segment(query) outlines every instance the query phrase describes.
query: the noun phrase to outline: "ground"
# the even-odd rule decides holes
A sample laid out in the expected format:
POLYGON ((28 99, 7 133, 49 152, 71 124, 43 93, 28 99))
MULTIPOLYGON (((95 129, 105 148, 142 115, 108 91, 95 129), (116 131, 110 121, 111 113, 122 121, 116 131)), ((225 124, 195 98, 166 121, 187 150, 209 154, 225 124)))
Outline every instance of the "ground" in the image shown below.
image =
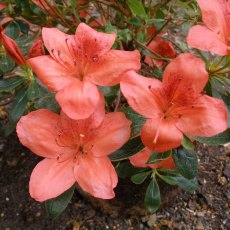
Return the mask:
MULTIPOLYGON (((93 207, 89 201, 81 196, 78 192, 75 192, 72 201, 64 212, 57 219, 53 220, 49 219, 46 214, 44 204, 37 202, 30 197, 28 191, 28 185, 29 177, 33 168, 40 159, 19 144, 17 137, 14 133, 6 139, 0 137, 0 168, 1 172, 0 179, 0 225, 2 230, 10 230, 25 229, 32 230, 67 229, 79 230, 90 229, 94 230, 115 229, 125 230, 158 229, 211 230, 226 229, 230 229, 230 213, 229 209, 230 189, 229 181, 230 179, 230 150, 228 146, 222 147, 210 147, 199 144, 196 151, 199 158, 199 163, 200 167, 198 176, 199 188, 197 191, 191 193, 187 192, 178 192, 177 197, 171 199, 171 201, 154 214, 146 214, 143 216, 127 215, 127 213, 121 213, 117 216, 104 213, 103 210, 93 207)), ((132 196, 127 196, 127 201, 132 198, 132 196)))

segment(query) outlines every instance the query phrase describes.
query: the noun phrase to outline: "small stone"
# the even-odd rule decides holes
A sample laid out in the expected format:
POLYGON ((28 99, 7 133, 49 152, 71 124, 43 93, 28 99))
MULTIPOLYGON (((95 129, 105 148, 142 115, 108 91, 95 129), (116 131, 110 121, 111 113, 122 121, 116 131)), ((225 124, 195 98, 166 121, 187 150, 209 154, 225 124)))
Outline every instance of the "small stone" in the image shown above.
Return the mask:
POLYGON ((156 214, 153 214, 149 216, 149 221, 148 219, 147 224, 150 228, 151 227, 155 224, 157 219, 156 214))
POLYGON ((3 212, 0 214, 1 218, 3 218, 4 217, 4 213, 3 212))
POLYGON ((141 223, 140 222, 139 228, 140 230, 144 229, 144 225, 141 223))
POLYGON ((204 217, 205 213, 204 211, 200 211, 202 212, 198 212, 195 214, 199 217, 204 217))
POLYGON ((7 196, 6 199, 6 201, 9 201, 10 200, 7 196))
POLYGON ((84 219, 92 219, 96 214, 95 210, 92 209, 88 211, 86 215, 86 218, 84 219))
POLYGON ((230 199, 230 192, 226 193, 225 194, 225 195, 229 201, 230 199))
POLYGON ((201 220, 198 220, 197 224, 196 225, 196 230, 204 230, 205 229, 203 223, 202 224, 201 220))
POLYGON ((29 217, 28 216, 26 220, 28 220, 26 221, 30 223, 33 222, 33 218, 30 216, 29 217))
POLYGON ((41 215, 40 211, 39 213, 38 211, 35 215, 36 217, 40 217, 41 215))
POLYGON ((141 221, 145 223, 146 222, 149 220, 149 216, 145 216, 141 218, 141 221))
POLYGON ((230 164, 226 164, 224 169, 223 174, 229 178, 230 180, 230 164))
POLYGON ((222 186, 226 185, 227 183, 227 181, 225 177, 223 176, 224 177, 219 177, 218 179, 218 183, 222 186))

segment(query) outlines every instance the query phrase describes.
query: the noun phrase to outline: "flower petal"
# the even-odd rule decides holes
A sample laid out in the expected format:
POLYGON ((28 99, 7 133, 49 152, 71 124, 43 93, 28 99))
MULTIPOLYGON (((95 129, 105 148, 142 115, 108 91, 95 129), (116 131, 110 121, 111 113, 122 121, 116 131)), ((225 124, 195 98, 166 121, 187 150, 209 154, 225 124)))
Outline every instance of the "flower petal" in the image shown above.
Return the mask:
POLYGON ((95 85, 88 79, 86 79, 82 82, 76 79, 76 81, 59 91, 56 95, 56 99, 60 105, 62 109, 70 118, 75 119, 85 119, 89 117, 94 112, 99 101, 99 91, 95 85))
POLYGON ((140 54, 137 50, 133 51, 132 51, 111 50, 104 55, 96 61, 92 62, 87 72, 87 76, 96 84, 102 86, 112 86, 117 84, 120 83, 121 79, 122 78, 124 73, 130 70, 138 71, 141 67, 140 62, 140 54))
POLYGON ((148 148, 145 148, 139 152, 131 157, 129 159, 131 164, 136 167, 144 168, 148 167, 153 168, 159 168, 174 169, 175 167, 174 161, 173 161, 172 157, 170 157, 165 160, 164 160, 157 164, 146 164, 146 163, 153 152, 154 151, 148 148))
POLYGON ((78 55, 82 58, 86 58, 92 60, 96 59, 108 52, 111 48, 114 42, 116 37, 115 33, 109 34, 98 32, 91 28, 87 25, 84 23, 80 23, 77 28, 75 36, 76 47, 76 51, 78 55))
POLYGON ((54 113, 44 109, 41 109, 30 113, 25 116, 21 117, 17 125, 16 131, 20 141, 22 144, 38 155, 49 158, 56 158, 60 154, 71 154, 73 150, 65 147, 57 146, 56 139, 58 135, 58 128, 60 124, 60 116, 54 113))
POLYGON ((96 133, 92 139, 88 144, 89 146, 93 146, 92 151, 94 156, 99 157, 107 155, 115 151, 121 147, 128 141, 130 134, 130 128, 131 122, 127 119, 123 113, 119 112, 114 112, 112 113, 106 114, 103 122, 101 126, 98 128, 96 133))
MULTIPOLYGON (((221 1, 217 0, 212 0, 206 1, 208 0, 197 0, 198 3, 201 9, 202 15, 202 20, 209 29, 215 33, 217 34, 215 35, 219 34, 219 39, 223 41, 224 42, 227 35, 226 33, 227 27, 226 23, 223 10, 221 1)), ((203 35, 199 34, 199 37, 203 35)), ((208 37, 205 38, 208 39, 208 37)))
POLYGON ((25 58, 22 53, 16 42, 12 39, 6 35, 4 34, 2 26, 0 24, 0 43, 3 44, 4 47, 7 53, 11 59, 19 65, 26 66, 27 64, 25 58))
POLYGON ((40 80, 48 89, 52 91, 56 91, 60 90, 75 81, 76 81, 76 79, 70 76, 70 72, 64 67, 54 60, 51 56, 47 55, 45 56, 41 56, 29 59, 28 62, 32 69, 36 74, 40 80))
POLYGON ((183 139, 183 135, 182 132, 177 129, 175 125, 175 121, 174 120, 169 118, 167 119, 155 118, 157 119, 148 119, 144 125, 141 132, 141 138, 144 144, 148 147, 158 152, 163 152, 171 149, 180 146, 181 143, 183 139))
MULTIPOLYGON (((149 48, 161 56, 167 58, 174 58, 176 55, 176 53, 171 42, 163 40, 160 36, 158 36, 148 45, 148 49, 149 48)), ((157 60, 151 59, 147 55, 144 61, 150 66, 153 67, 153 63, 154 64, 160 68, 164 66, 166 62, 161 60, 157 60)), ((153 57, 157 57, 156 55, 152 55, 153 57)))
POLYGON ((99 157, 101 158, 94 157, 87 155, 89 156, 83 157, 82 157, 78 165, 75 165, 74 172, 75 178, 80 187, 85 191, 96 197, 104 199, 112 199, 115 195, 113 190, 116 186, 118 181, 117 175, 113 166, 108 157, 99 157))
POLYGON ((228 128, 228 116, 227 112, 226 107, 222 100, 204 95, 197 99, 194 103, 194 105, 184 111, 181 116, 176 125, 182 132, 188 134, 196 136, 202 136, 207 137, 215 135, 224 131, 228 128))
POLYGON ((188 45, 194 48, 201 49, 199 50, 209 51, 218 55, 223 56, 230 54, 230 46, 228 46, 222 41, 218 35, 210 30, 206 27, 197 25, 197 26, 192 27, 189 31, 188 35, 187 40, 188 45))
POLYGON ((97 105, 96 109, 90 117, 86 119, 80 120, 74 120, 70 118, 62 111, 61 112, 61 122, 63 129, 68 130, 76 130, 80 133, 83 134, 87 134, 88 131, 96 128, 101 125, 101 124, 103 121, 105 116, 104 99, 103 95, 100 91, 99 93, 100 97, 99 96, 99 101, 97 105))
POLYGON ((73 53, 73 47, 70 45, 68 45, 68 41, 65 39, 69 39, 74 42, 74 35, 71 36, 71 35, 66 34, 59 30, 55 28, 45 28, 45 26, 42 30, 42 37, 45 45, 51 56, 53 56, 53 58, 59 58, 61 54, 63 60, 67 63, 73 63, 73 58, 71 54, 73 53), (59 52, 59 56, 58 54, 59 52))
POLYGON ((205 67, 205 63, 200 59, 188 53, 183 53, 185 54, 181 54, 171 61, 171 62, 166 68, 163 74, 163 83, 164 85, 168 85, 170 86, 172 80, 180 80, 180 87, 183 89, 185 85, 194 85, 195 94, 196 93, 200 93, 201 91, 205 86, 208 80, 208 74, 205 67), (193 67, 196 66, 196 68, 193 67))
POLYGON ((130 162, 134 167, 143 168, 144 168, 151 166, 146 164, 146 163, 151 155, 153 151, 154 150, 152 150, 148 148, 144 148, 144 149, 129 158, 130 162))
POLYGON ((72 186, 75 182, 74 174, 73 169, 73 162, 72 160, 68 160, 60 163, 58 163, 56 159, 45 159, 43 160, 37 164, 32 173, 30 178, 29 187, 31 197, 41 202, 58 196, 64 192, 72 186))
POLYGON ((144 77, 138 74, 133 71, 130 71, 125 74, 124 75, 121 82, 121 90, 124 95, 128 101, 129 105, 137 112, 142 115, 148 118, 150 118, 156 115, 161 109, 156 102, 157 100, 154 95, 149 89, 150 85, 153 92, 155 88, 162 88, 162 83, 158 80, 157 79, 144 77))

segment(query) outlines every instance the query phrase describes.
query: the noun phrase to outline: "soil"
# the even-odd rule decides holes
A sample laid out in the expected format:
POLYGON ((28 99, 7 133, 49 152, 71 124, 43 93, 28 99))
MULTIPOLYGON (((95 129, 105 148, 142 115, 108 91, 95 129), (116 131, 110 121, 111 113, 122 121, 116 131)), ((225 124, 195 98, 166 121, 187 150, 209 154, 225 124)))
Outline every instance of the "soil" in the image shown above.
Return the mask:
MULTIPOLYGON (((230 148, 227 144, 225 147, 212 147, 199 144, 197 148, 197 154, 199 158, 200 167, 198 175, 199 189, 194 192, 181 192, 166 205, 154 214, 145 213, 141 216, 122 212, 118 215, 105 214, 109 212, 108 211, 93 207, 90 201, 82 197, 76 190, 70 204, 65 211, 56 219, 52 220, 48 218, 45 209, 44 204, 37 202, 30 197, 28 191, 28 183, 31 172, 34 167, 40 159, 25 148, 21 146, 15 134, 13 134, 6 139, 0 138, 0 168, 1 172, 0 179, 0 229, 4 230, 19 229, 44 230, 55 229, 91 230, 118 229, 122 230, 161 229, 207 230, 230 229, 230 212, 229 208, 230 192, 230 187, 229 183, 230 177, 230 148)), ((127 205, 133 198, 133 188, 127 198, 127 205)), ((168 197, 172 197, 170 193, 168 197)))

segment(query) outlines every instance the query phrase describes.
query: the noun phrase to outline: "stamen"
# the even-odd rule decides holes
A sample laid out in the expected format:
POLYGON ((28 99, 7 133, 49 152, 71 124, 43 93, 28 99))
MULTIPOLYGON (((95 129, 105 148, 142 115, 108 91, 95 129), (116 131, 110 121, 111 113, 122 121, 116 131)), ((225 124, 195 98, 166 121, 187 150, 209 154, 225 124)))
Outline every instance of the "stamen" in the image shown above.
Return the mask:
POLYGON ((157 140, 159 136, 160 129, 161 123, 165 116, 165 114, 160 120, 158 124, 157 132, 156 133, 154 139, 152 143, 155 144, 157 143, 157 140))
POLYGON ((92 58, 93 62, 97 62, 99 58, 98 55, 94 55, 92 58))
POLYGON ((77 62, 76 61, 76 57, 74 52, 73 51, 74 48, 72 43, 70 43, 70 44, 72 48, 72 50, 69 45, 69 44, 68 40, 69 42, 69 38, 66 38, 65 40, 67 48, 69 52, 71 57, 72 57, 74 64, 75 67, 77 62))

